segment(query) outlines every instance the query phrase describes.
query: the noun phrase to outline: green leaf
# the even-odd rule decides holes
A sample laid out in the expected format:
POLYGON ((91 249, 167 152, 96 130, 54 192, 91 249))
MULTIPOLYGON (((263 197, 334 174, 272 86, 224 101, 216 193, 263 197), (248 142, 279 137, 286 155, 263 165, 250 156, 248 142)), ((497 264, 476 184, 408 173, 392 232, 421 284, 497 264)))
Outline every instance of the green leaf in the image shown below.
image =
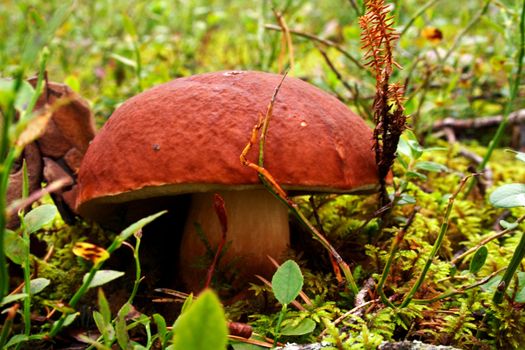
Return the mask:
POLYGON ((28 295, 24 293, 16 293, 18 294, 13 294, 5 296, 1 301, 0 304, 0 306, 3 306, 15 301, 21 300, 26 298, 28 295))
POLYGON ((163 316, 157 313, 156 313, 152 315, 153 320, 157 327, 157 333, 162 346, 164 347, 166 342, 167 327, 166 322, 163 316))
POLYGON ((20 87, 16 96, 14 96, 15 92, 15 80, 0 79, 0 109, 6 110, 10 102, 15 98, 15 108, 20 112, 26 109, 33 96, 35 92, 34 88, 27 81, 23 81, 20 87))
POLYGON ((165 210, 152 215, 151 215, 136 222, 131 225, 124 230, 119 234, 119 238, 123 241, 127 240, 128 238, 136 232, 141 229, 146 225, 153 221, 160 216, 166 213, 167 211, 165 210))
POLYGON ((64 79, 64 83, 70 87, 73 91, 78 92, 80 91, 80 82, 77 76, 75 75, 69 75, 64 79))
POLYGON ((15 108, 19 111, 23 111, 27 109, 29 103, 33 97, 34 93, 35 95, 35 90, 32 85, 27 82, 28 81, 23 81, 19 91, 16 97, 15 108))
POLYGON ((521 161, 525 162, 525 152, 516 152, 516 158, 521 161))
POLYGON ((427 161, 420 161, 415 164, 414 168, 420 170, 422 170, 432 172, 444 172, 449 171, 447 167, 441 164, 433 162, 427 161))
MULTIPOLYGON (((95 273, 95 274, 88 288, 91 288, 100 286, 112 281, 124 275, 124 272, 117 271, 111 270, 100 270, 95 273)), ((86 273, 83 278, 83 282, 85 282, 89 274, 90 273, 86 273)))
POLYGON ((107 324, 111 322, 111 312, 109 304, 107 298, 106 298, 102 288, 98 288, 98 301, 99 311, 101 314, 103 318, 105 324, 107 324))
POLYGON ((514 301, 520 303, 525 303, 525 288, 522 288, 522 289, 517 292, 519 293, 517 293, 514 301))
POLYGON ((182 306, 181 310, 181 314, 184 314, 190 307, 193 303, 194 302, 194 298, 193 293, 190 293, 186 299, 185 300, 182 306))
POLYGON ((51 204, 45 204, 37 207, 32 210, 24 216, 24 221, 25 227, 28 233, 33 233, 37 231, 46 225, 50 223, 54 219, 58 212, 56 207, 51 204))
POLYGON ((513 183, 515 184, 509 184, 503 185, 499 187, 490 195, 489 200, 492 205, 499 208, 509 208, 525 206, 525 184, 513 183))
POLYGON ((520 160, 521 161, 525 162, 525 152, 520 152, 508 149, 504 151, 510 152, 515 154, 516 159, 520 160))
POLYGON ((63 326, 66 327, 72 324, 75 320, 80 314, 79 312, 74 312, 76 313, 69 314, 65 319, 63 326))
POLYGON ((28 336, 24 334, 17 334, 10 338, 10 339, 5 345, 5 349, 7 349, 15 345, 20 344, 29 340, 29 336, 28 336))
POLYGON ((131 36, 133 40, 136 40, 137 36, 137 34, 134 23, 133 24, 132 20, 125 14, 122 15, 123 23, 124 27, 127 34, 131 36))
POLYGON ((401 164, 404 169, 407 170, 409 165, 403 158, 404 157, 396 157, 397 161, 401 164))
POLYGON ((31 295, 34 295, 39 293, 44 289, 50 284, 50 280, 46 278, 35 278, 37 279, 32 279, 30 282, 30 289, 31 295))
POLYGON ((311 319, 306 318, 302 320, 302 321, 295 325, 289 325, 285 327, 281 330, 281 334, 287 336, 297 336, 312 333, 316 327, 316 323, 311 319))
POLYGON ((524 303, 525 303, 525 272, 519 272, 516 274, 518 278, 518 291, 514 300, 515 302, 524 303))
POLYGON ((413 204, 415 204, 416 203, 416 199, 412 196, 405 193, 402 193, 400 198, 398 202, 398 205, 413 204))
POLYGON ((421 173, 414 171, 407 171, 406 173, 407 177, 412 178, 418 178, 424 181, 427 180, 427 176, 421 173))
POLYGON ((412 158, 412 154, 410 146, 409 146, 407 141, 402 137, 399 140, 397 150, 397 152, 401 153, 401 154, 410 158, 412 158))
POLYGON ((174 337, 173 341, 174 349, 179 350, 225 350, 227 345, 227 338, 228 332, 224 312, 220 302, 216 295, 210 290, 205 290, 193 304, 189 308, 186 312, 179 317, 174 327, 174 337))
POLYGON ((511 230, 516 228, 520 225, 518 223, 514 222, 512 223, 505 220, 500 220, 499 223, 501 227, 507 230, 511 230))
POLYGON ((420 144, 416 141, 418 140, 408 140, 407 142, 411 152, 411 158, 415 160, 419 158, 420 158, 424 151, 424 148, 420 146, 420 144))
POLYGON ((110 322, 106 322, 103 315, 99 312, 94 310, 93 315, 93 319, 102 337, 103 342, 106 346, 110 346, 112 344, 115 337, 115 331, 113 327, 110 322))
POLYGON ((116 320, 115 328, 117 341, 121 349, 128 349, 129 345, 129 338, 126 321, 126 316, 129 312, 132 306, 128 303, 125 303, 119 311, 116 320))
POLYGON ((272 281, 272 290, 277 300, 282 304, 288 304, 294 300, 299 294, 303 285, 303 276, 297 263, 291 260, 286 260, 277 270, 273 276, 272 281))
POLYGON ((480 286, 482 290, 487 292, 494 293, 502 279, 503 275, 499 275, 494 277, 487 282, 481 285, 480 286))
POLYGON ((27 242, 15 232, 10 230, 6 230, 4 238, 4 247, 6 256, 14 263, 18 265, 22 265, 24 261, 24 257, 29 253, 29 248, 27 242))
POLYGON ((482 268, 486 261, 488 254, 488 250, 486 246, 481 246, 475 253, 470 263, 469 271, 474 274, 476 273, 482 268))
POLYGON ((137 68, 137 66, 136 62, 130 59, 120 55, 113 53, 110 56, 119 62, 127 66, 131 67, 135 69, 137 68))

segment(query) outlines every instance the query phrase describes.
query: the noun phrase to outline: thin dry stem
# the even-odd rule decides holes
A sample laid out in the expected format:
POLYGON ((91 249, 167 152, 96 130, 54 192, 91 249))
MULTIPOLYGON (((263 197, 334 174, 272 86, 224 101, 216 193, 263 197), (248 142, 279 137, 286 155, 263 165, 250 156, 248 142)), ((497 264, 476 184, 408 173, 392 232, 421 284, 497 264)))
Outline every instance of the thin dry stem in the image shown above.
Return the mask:
POLYGON ((240 156, 240 160, 242 164, 253 169, 257 172, 262 183, 279 199, 286 204, 293 214, 297 217, 299 221, 313 236, 317 240, 326 248, 343 272, 347 282, 352 291, 357 294, 359 290, 348 265, 329 242, 308 220, 301 211, 299 207, 287 194, 268 171, 264 167, 264 149, 269 123, 272 117, 273 107, 279 91, 286 76, 285 74, 275 90, 268 106, 267 111, 263 119, 259 115, 259 120, 253 129, 248 143, 244 148, 240 156), (251 162, 247 157, 248 153, 256 142, 260 131, 259 142, 259 157, 258 164, 251 162))
POLYGON ((294 52, 292 40, 290 32, 283 15, 278 11, 276 9, 272 9, 272 10, 282 32, 281 43, 281 52, 278 59, 278 68, 280 74, 284 72, 284 58, 287 50, 288 53, 290 70, 293 71, 294 67, 294 52))

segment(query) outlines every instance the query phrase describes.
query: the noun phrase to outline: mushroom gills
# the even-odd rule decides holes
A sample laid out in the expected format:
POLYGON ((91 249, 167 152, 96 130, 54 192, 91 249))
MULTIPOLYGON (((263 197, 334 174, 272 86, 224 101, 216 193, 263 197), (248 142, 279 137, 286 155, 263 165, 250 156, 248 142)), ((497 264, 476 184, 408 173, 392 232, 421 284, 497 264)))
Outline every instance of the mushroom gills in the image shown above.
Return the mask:
MULTIPOLYGON (((228 228, 225 247, 227 248, 222 257, 219 266, 225 266, 231 263, 233 271, 222 271, 229 275, 236 275, 235 279, 232 283, 234 287, 237 283, 245 285, 246 280, 253 280, 256 274, 269 278, 275 270, 267 255, 279 260, 290 244, 288 213, 287 206, 265 189, 234 191, 219 192, 225 202, 228 228)), ((200 268, 196 266, 202 256, 206 254, 206 248, 195 229, 195 223, 199 224, 212 249, 216 249, 222 238, 221 226, 213 205, 213 193, 198 193, 192 195, 192 200, 181 243, 181 251, 179 256, 181 275, 186 286, 193 291, 199 291, 205 279, 208 266, 200 268)))

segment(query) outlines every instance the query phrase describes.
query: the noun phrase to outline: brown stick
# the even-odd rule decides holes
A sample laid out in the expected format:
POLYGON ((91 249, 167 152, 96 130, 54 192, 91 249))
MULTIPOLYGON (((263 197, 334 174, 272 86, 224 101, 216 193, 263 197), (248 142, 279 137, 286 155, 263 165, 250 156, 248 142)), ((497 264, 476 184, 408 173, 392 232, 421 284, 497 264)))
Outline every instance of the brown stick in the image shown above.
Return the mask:
MULTIPOLYGON (((324 39, 309 33, 307 33, 292 29, 289 29, 289 33, 315 41, 327 46, 334 48, 341 53, 351 61, 359 68, 368 71, 360 62, 359 60, 354 57, 340 46, 336 43, 327 39, 324 39)), ((271 24, 266 24, 265 27, 267 29, 276 31, 280 31, 282 30, 279 26, 271 24)))
POLYGON ((12 202, 7 209, 7 217, 14 215, 22 208, 26 207, 38 200, 45 195, 49 193, 53 193, 63 188, 63 187, 71 185, 71 178, 62 178, 53 182, 46 187, 31 193, 29 197, 22 199, 17 200, 12 202))
MULTIPOLYGON (((466 119, 457 119, 449 117, 439 121, 433 124, 432 129, 433 131, 449 128, 456 130, 478 128, 483 128, 487 127, 496 126, 502 122, 504 118, 502 115, 498 115, 494 116, 489 116, 466 119)), ((520 109, 510 114, 508 120, 508 124, 517 124, 525 122, 525 109, 520 109)))
POLYGON ((294 53, 292 41, 289 28, 287 25, 283 15, 278 11, 276 9, 272 9, 275 17, 281 29, 282 34, 281 43, 281 52, 279 56, 278 63, 279 74, 282 74, 284 71, 284 65, 283 61, 284 61, 285 52, 288 51, 290 70, 293 71, 294 67, 294 53))

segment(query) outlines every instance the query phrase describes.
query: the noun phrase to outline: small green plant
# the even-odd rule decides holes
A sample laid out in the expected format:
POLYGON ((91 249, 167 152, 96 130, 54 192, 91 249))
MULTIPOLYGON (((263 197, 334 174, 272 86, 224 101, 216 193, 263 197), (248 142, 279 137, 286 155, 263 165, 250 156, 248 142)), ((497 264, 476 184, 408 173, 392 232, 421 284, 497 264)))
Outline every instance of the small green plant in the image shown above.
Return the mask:
POLYGON ((68 307, 57 321, 55 321, 49 333, 49 337, 53 338, 61 330, 63 326, 70 324, 78 315, 74 310, 82 296, 86 293, 88 289, 101 285, 120 276, 118 273, 111 272, 107 273, 100 270, 105 260, 129 238, 136 232, 146 225, 165 213, 165 210, 142 219, 131 225, 125 229, 117 236, 109 247, 105 250, 101 248, 95 249, 95 255, 92 249, 87 250, 85 257, 93 261, 93 265, 90 271, 86 275, 81 286, 70 299, 68 303, 68 307))
POLYGON ((172 331, 168 331, 165 319, 159 314, 153 314, 151 318, 139 312, 127 301, 119 310, 115 318, 112 319, 109 304, 102 289, 98 289, 98 300, 99 310, 93 312, 93 319, 101 336, 95 341, 86 336, 80 338, 90 345, 89 349, 93 348, 102 349, 111 349, 115 342, 120 349, 151 349, 160 345, 161 349, 167 349, 170 339, 172 335, 172 331), (131 339, 130 333, 140 326, 146 335, 145 343, 141 344, 131 339), (155 323, 157 333, 153 334, 151 329, 152 323, 155 323))
POLYGON ((288 305, 297 298, 302 289, 304 279, 298 265, 293 260, 288 260, 279 267, 272 278, 272 290, 276 299, 282 306, 275 328, 275 334, 274 347, 277 342, 281 334, 281 323, 286 314, 288 305))
POLYGON ((31 312, 32 296, 44 290, 51 282, 45 278, 39 278, 31 279, 31 258, 29 248, 29 243, 30 235, 35 233, 51 222, 55 217, 58 211, 54 205, 45 204, 35 208, 24 215, 20 214, 21 224, 19 232, 8 230, 5 233, 5 253, 11 262, 22 267, 24 279, 23 293, 19 292, 13 293, 5 297, 0 304, 0 307, 5 307, 11 304, 10 308, 16 307, 11 303, 23 301, 23 313, 24 333, 15 335, 9 339, 10 325, 6 323, 2 328, 2 336, 0 339, 0 348, 8 348, 16 345, 17 350, 22 343, 31 339, 40 339, 42 335, 35 335, 31 336, 31 312))

